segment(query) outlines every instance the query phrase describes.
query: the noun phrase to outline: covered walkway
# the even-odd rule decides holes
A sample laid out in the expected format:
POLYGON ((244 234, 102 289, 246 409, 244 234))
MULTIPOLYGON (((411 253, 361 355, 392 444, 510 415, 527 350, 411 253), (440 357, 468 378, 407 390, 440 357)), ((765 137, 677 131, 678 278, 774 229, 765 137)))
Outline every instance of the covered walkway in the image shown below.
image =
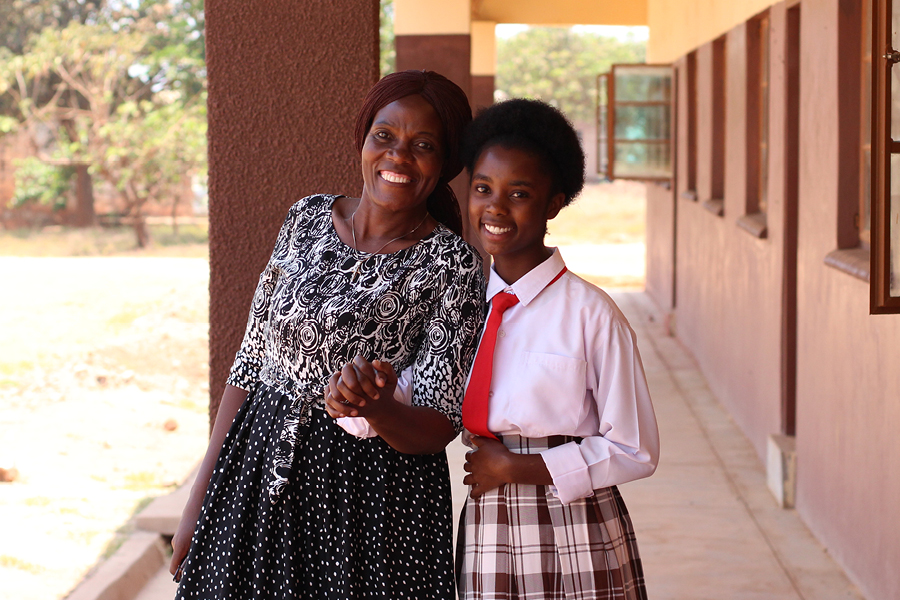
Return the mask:
MULTIPOLYGON (((645 293, 613 293, 637 332, 661 430, 662 456, 658 472, 651 478, 620 487, 631 512, 642 552, 651 600, 855 600, 863 598, 822 546, 815 540, 793 510, 780 509, 766 486, 764 466, 742 433, 711 394, 693 359, 667 331, 661 316, 645 293)), ((175 587, 165 569, 161 569, 142 590, 115 597, 143 600, 171 600, 175 587)), ((465 447, 454 441, 450 454, 455 480, 454 499, 458 508, 464 497, 461 464, 465 447)), ((177 518, 177 510, 170 509, 169 522, 177 518)), ((165 523, 158 513, 151 522, 165 523)))

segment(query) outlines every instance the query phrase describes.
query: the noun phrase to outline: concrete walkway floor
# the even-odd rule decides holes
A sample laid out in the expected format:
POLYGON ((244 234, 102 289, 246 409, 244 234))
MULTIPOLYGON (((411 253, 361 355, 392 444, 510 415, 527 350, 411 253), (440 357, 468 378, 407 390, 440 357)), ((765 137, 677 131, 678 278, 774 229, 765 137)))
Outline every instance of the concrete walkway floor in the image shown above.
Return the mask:
MULTIPOLYGON (((636 330, 660 426, 662 454, 659 468, 653 477, 620 486, 634 522, 642 555, 650 600, 859 600, 862 596, 792 510, 779 508, 766 485, 764 467, 748 441, 711 394, 693 359, 666 330, 662 316, 644 293, 614 293, 614 297, 636 330)), ((122 596, 146 600, 171 600, 176 588, 164 568, 136 595, 122 596)), ((454 482, 454 500, 457 515, 466 492, 461 484, 464 447, 457 441, 448 448, 454 482)))

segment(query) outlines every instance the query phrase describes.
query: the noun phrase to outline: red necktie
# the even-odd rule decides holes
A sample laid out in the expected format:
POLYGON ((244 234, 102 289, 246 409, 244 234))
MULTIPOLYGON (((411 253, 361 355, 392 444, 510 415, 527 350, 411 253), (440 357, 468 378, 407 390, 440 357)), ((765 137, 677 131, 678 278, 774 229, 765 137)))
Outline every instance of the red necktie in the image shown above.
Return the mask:
POLYGON ((493 358, 499 327, 502 321, 502 315, 504 311, 520 301, 515 295, 501 292, 495 295, 492 300, 492 308, 477 352, 468 386, 464 398, 462 409, 463 424, 468 431, 476 435, 497 439, 487 428, 489 395, 493 365, 493 358))
MULTIPOLYGON (((491 378, 493 367, 493 358, 499 327, 502 321, 502 313, 520 301, 516 295, 500 292, 492 298, 492 307, 476 356, 462 406, 462 417, 465 428, 472 434, 497 439, 487 428, 491 378)), ((557 281, 568 269, 564 266, 561 270, 547 285, 544 289, 557 281)))

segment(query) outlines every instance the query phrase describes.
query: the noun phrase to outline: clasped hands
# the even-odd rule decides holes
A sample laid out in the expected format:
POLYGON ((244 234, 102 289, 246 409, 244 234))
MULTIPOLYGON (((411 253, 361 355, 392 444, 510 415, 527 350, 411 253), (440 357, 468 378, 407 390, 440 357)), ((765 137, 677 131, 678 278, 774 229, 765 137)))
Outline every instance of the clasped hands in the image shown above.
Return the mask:
MULTIPOLYGON (((331 376, 324 390, 325 411, 333 418, 352 417, 363 417, 370 419, 379 415, 390 409, 398 378, 391 364, 380 360, 369 361, 359 355, 331 376)), ((476 498, 491 490, 511 481, 509 474, 515 456, 500 442, 492 438, 472 435, 470 439, 475 448, 466 453, 464 469, 467 473, 462 481, 470 487, 470 496, 476 498)))
POLYGON ((375 417, 390 408, 398 378, 391 364, 380 360, 369 361, 358 355, 339 371, 331 375, 324 389, 324 400, 326 412, 333 418, 352 417, 375 417))

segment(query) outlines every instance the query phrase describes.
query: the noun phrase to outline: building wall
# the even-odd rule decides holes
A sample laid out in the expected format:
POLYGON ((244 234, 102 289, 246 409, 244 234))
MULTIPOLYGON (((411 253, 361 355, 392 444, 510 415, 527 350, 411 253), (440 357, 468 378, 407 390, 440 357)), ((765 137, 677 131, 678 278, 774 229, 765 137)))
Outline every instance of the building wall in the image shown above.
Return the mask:
POLYGON ((672 190, 662 185, 647 183, 646 188, 646 200, 647 204, 646 217, 646 291, 654 300, 660 308, 667 312, 674 308, 673 301, 674 271, 673 267, 674 229, 676 202, 672 190))
MULTIPOLYGON (((724 216, 718 216, 705 207, 711 198, 712 162, 723 158, 712 154, 713 123, 703 116, 711 113, 705 108, 711 98, 713 82, 711 43, 698 50, 697 97, 705 99, 697 111, 697 201, 677 194, 676 325, 678 334, 693 351, 711 387, 749 437, 761 459, 765 456, 767 435, 781 432, 780 416, 781 256, 781 220, 778 215, 782 207, 783 195, 777 173, 770 172, 768 238, 760 239, 738 227, 738 220, 746 214, 747 143, 746 128, 746 26, 740 25, 727 33, 727 47, 724 216)), ((679 147, 686 149, 687 126, 679 121, 679 147)), ((779 123, 779 107, 772 103, 770 123, 774 129, 779 123)), ((686 88, 685 69, 680 70, 679 90, 686 88)), ((782 60, 773 54, 773 63, 782 60)), ((679 165, 688 161, 679 159, 679 165)))
POLYGON ((647 0, 647 24, 651 32, 647 50, 647 61, 651 63, 670 63, 706 42, 719 36, 776 3, 772 0, 647 0))
POLYGON ((871 599, 900 598, 900 519, 897 515, 897 500, 900 496, 900 435, 900 316, 868 314, 869 284, 822 263, 825 256, 838 247, 837 233, 839 190, 838 176, 842 163, 857 160, 855 155, 841 152, 838 136, 840 87, 838 79, 838 27, 842 10, 854 10, 855 0, 805 0, 801 5, 801 93, 800 216, 798 280, 798 336, 797 435, 798 475, 797 508, 808 524, 871 599))
MULTIPOLYGON (((900 598, 900 523, 895 508, 900 492, 900 437, 896 433, 900 424, 900 316, 868 315, 868 283, 823 263, 827 254, 847 244, 838 238, 848 219, 846 169, 858 168, 858 149, 847 145, 844 124, 859 118, 847 96, 860 90, 842 77, 839 25, 860 8, 857 0, 802 0, 800 41, 799 204, 797 287, 797 509, 810 528, 870 599, 900 598)), ((696 201, 685 197, 686 110, 678 106, 678 178, 676 186, 677 219, 664 201, 648 199, 648 289, 659 303, 666 277, 655 270, 673 257, 664 255, 665 244, 650 239, 651 228, 677 227, 675 331, 696 357, 718 398, 724 403, 762 457, 767 435, 780 431, 782 349, 781 324, 786 312, 783 298, 787 183, 785 42, 786 4, 771 6, 770 140, 767 239, 758 239, 736 225, 746 210, 747 176, 747 18, 759 13, 754 3, 670 2, 650 0, 651 39, 671 40, 687 33, 682 21, 653 12, 655 7, 681 5, 689 16, 704 8, 707 20, 726 13, 741 21, 727 29, 726 121, 724 158, 711 150, 712 40, 723 32, 698 19, 701 40, 671 45, 679 75, 679 92, 685 89, 685 53, 696 50, 697 80, 696 201), (711 193, 712 165, 725 160, 724 216, 718 216, 706 209, 711 193)))
POLYGON ((267 2, 260 0, 210 0, 206 6, 208 79, 210 234, 210 368, 211 412, 215 412, 231 364, 245 328, 252 295, 289 206, 304 196, 318 191, 358 195, 362 187, 359 163, 353 140, 354 118, 365 94, 378 77, 379 41, 379 3, 375 0, 333 0, 327 3, 295 2, 267 2))

